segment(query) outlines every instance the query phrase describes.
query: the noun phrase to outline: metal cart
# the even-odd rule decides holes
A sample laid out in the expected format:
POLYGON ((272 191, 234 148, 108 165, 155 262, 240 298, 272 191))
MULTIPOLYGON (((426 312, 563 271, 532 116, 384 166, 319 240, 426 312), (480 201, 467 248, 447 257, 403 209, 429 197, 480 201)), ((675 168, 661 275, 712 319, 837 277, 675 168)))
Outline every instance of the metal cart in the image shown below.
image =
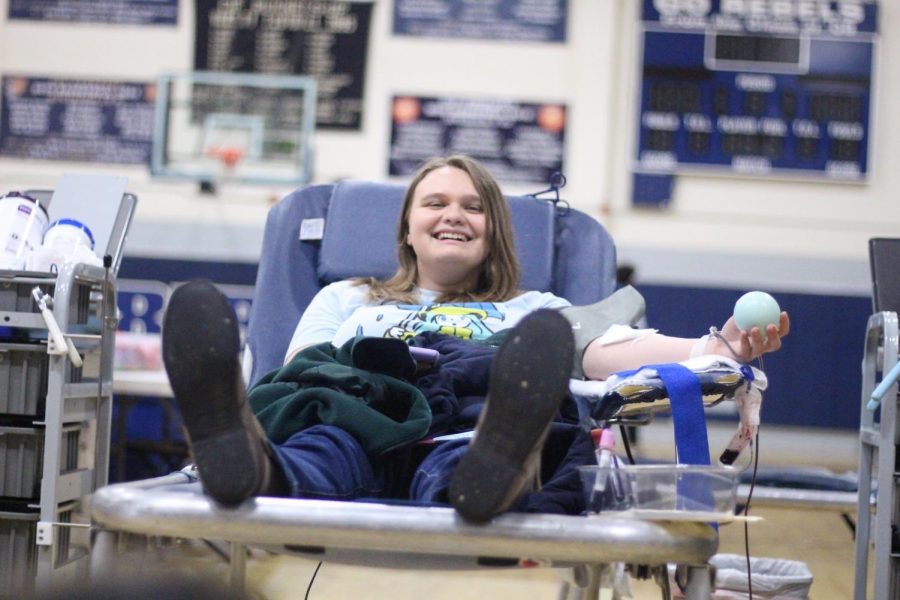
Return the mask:
POLYGON ((102 240, 103 266, 65 262, 56 272, 0 271, 0 582, 0 597, 22 598, 83 579, 87 576, 90 544, 90 514, 84 500, 96 489, 107 484, 112 404, 112 380, 116 323, 116 275, 137 199, 134 195, 93 193, 101 176, 64 176, 69 195, 36 192, 43 205, 52 197, 66 215, 75 201, 80 215, 100 214, 97 240, 102 240))

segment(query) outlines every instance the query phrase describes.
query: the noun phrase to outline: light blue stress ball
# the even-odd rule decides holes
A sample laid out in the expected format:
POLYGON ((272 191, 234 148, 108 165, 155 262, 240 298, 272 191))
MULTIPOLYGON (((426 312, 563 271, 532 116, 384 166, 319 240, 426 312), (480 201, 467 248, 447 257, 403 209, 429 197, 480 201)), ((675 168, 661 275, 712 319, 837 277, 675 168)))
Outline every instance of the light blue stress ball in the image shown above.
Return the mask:
POLYGON ((777 302, 770 294, 760 291, 751 291, 740 297, 734 307, 734 313, 735 322, 741 330, 750 331, 754 326, 759 327, 762 338, 766 339, 766 327, 770 324, 779 325, 781 310, 777 302))

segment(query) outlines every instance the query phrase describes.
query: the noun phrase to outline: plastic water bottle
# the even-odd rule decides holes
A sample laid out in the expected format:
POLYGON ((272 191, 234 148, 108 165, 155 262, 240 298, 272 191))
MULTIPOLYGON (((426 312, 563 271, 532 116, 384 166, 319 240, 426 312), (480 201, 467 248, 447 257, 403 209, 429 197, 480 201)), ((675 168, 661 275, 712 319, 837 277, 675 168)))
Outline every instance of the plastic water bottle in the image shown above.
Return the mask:
POLYGON ((79 246, 85 247, 89 250, 93 250, 95 243, 92 233, 88 226, 75 219, 58 219, 50 225, 43 238, 43 245, 58 250, 68 257, 73 256, 79 246))

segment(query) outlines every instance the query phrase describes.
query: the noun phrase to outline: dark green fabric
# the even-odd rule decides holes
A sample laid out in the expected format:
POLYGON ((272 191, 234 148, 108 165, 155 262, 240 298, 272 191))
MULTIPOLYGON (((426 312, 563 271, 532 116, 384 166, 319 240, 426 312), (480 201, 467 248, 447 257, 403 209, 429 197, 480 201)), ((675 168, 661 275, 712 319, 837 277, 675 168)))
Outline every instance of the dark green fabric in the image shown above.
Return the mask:
POLYGON ((423 394, 412 384, 390 376, 356 368, 352 364, 353 347, 361 338, 352 338, 339 349, 326 342, 303 350, 290 363, 263 376, 249 393, 249 404, 271 441, 281 444, 295 433, 320 423, 341 427, 355 437, 369 455, 379 455, 425 437, 431 422, 431 411, 423 394))

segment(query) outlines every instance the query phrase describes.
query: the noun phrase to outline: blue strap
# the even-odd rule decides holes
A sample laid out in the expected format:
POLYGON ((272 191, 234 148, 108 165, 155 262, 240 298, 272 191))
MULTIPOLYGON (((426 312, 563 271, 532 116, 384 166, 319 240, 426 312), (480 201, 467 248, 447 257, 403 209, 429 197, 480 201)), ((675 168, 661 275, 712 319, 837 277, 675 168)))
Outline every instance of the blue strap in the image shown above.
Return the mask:
POLYGON ((678 463, 707 465, 711 463, 700 381, 690 369, 676 363, 651 366, 656 370, 666 386, 671 403, 678 463))
MULTIPOLYGON (((665 384, 671 401, 672 413, 678 459, 678 463, 687 464, 710 465, 710 455, 705 417, 703 408, 701 387, 698 378, 693 372, 682 365, 674 363, 654 366, 665 384)), ((677 483, 679 508, 687 510, 714 510, 715 503, 709 481, 701 474, 684 474, 677 483)))
MULTIPOLYGON (((647 365, 639 370, 616 374, 627 377, 645 368, 655 370, 665 385, 671 404, 678 463, 684 464, 707 465, 711 462, 700 382, 695 373, 681 364, 667 364, 647 365)), ((701 476, 692 476, 685 473, 678 482, 678 501, 680 506, 687 510, 712 510, 714 506, 713 495, 708 482, 701 476)))
POLYGON ((619 372, 614 375, 623 378, 630 377, 644 369, 654 369, 665 385, 671 403, 678 463, 707 465, 711 463, 700 381, 694 372, 678 363, 668 363, 666 364, 646 365, 637 369, 619 372))

